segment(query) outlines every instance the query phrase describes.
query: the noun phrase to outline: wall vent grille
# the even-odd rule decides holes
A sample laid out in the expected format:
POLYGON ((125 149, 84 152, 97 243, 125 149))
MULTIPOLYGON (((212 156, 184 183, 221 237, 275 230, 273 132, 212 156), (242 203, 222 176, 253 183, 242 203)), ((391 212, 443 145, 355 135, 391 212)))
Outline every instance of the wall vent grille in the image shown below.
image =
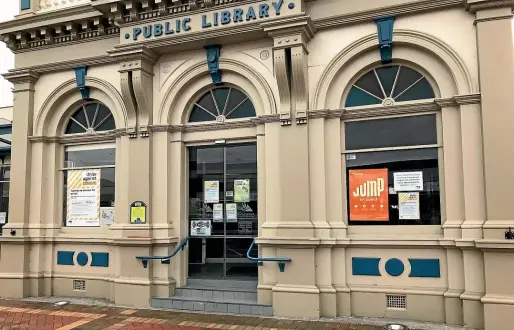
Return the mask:
POLYGON ((85 280, 73 280, 73 290, 76 291, 86 291, 86 284, 85 280))
POLYGON ((406 296, 398 295, 387 295, 387 308, 404 309, 406 309, 406 296))

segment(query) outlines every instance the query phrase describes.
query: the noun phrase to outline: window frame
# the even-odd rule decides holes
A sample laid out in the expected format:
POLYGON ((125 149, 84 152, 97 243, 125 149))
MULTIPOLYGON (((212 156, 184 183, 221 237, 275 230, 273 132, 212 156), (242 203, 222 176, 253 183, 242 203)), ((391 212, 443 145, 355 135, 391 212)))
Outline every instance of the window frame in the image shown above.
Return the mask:
POLYGON ((392 63, 384 64, 380 63, 368 66, 365 67, 356 74, 351 80, 349 80, 342 94, 340 103, 341 107, 350 111, 357 111, 363 109, 372 109, 379 108, 381 109, 400 106, 407 107, 411 105, 420 104, 431 102, 440 97, 440 94, 434 79, 426 70, 410 63, 401 61, 393 61, 392 63), (386 66, 399 66, 406 67, 419 73, 425 78, 431 87, 434 94, 434 98, 412 100, 408 101, 397 101, 392 104, 384 104, 383 102, 376 104, 372 104, 346 107, 347 99, 353 86, 363 77, 369 72, 386 66))
MULTIPOLYGON (((341 151, 343 191, 343 202, 344 218, 348 228, 348 234, 353 235, 361 235, 365 236, 372 232, 377 232, 386 236, 408 235, 412 232, 414 227, 416 233, 424 234, 428 238, 438 238, 442 233, 442 228, 446 220, 444 162, 442 127, 442 113, 438 110, 432 110, 428 111, 421 111, 398 114, 374 113, 357 118, 341 119, 341 151), (346 155, 351 154, 389 151, 410 150, 414 150, 417 149, 437 149, 438 159, 439 191, 441 222, 439 225, 385 225, 377 223, 376 225, 350 225, 348 203, 349 198, 348 193, 348 183, 346 179, 346 174, 348 170, 346 163, 346 155), (346 123, 352 122, 377 120, 406 117, 419 116, 435 114, 437 142, 436 144, 409 146, 346 150, 346 123)), ((384 110, 384 106, 380 105, 373 105, 373 108, 384 110)), ((417 104, 406 103, 414 108, 417 104)), ((365 107, 370 108, 370 106, 365 107)))
POLYGON ((104 103, 100 101, 95 99, 90 100, 86 101, 75 107, 73 109, 67 116, 67 120, 64 124, 62 130, 62 137, 78 136, 89 135, 101 134, 105 134, 111 132, 116 131, 116 123, 114 115, 111 109, 104 103), (78 122, 72 117, 81 110, 84 111, 85 107, 90 104, 98 104, 106 108, 110 113, 110 114, 99 121, 98 127, 102 125, 104 121, 112 117, 114 124, 114 128, 107 130, 92 130, 90 131, 86 128, 85 132, 73 133, 66 133, 67 130, 72 121, 84 128, 82 124, 78 122))
MULTIPOLYGON (((254 118, 258 116, 256 111, 255 104, 249 94, 243 89, 237 86, 230 84, 224 84, 220 86, 211 85, 206 88, 199 90, 195 96, 188 105, 188 110, 185 122, 187 126, 188 125, 194 126, 197 125, 218 125, 226 123, 231 123, 241 121, 247 121, 254 118), (255 115, 253 116, 238 118, 229 119, 226 114, 222 114, 217 117, 223 116, 223 120, 218 120, 218 118, 214 118, 213 120, 205 121, 190 121, 194 108, 199 102, 203 98, 209 94, 213 95, 213 90, 224 88, 234 89, 241 93, 246 97, 245 101, 241 102, 241 106, 244 102, 249 101, 253 108, 255 115)), ((229 114, 233 113, 235 109, 233 109, 227 113, 229 114)), ((203 110, 212 114, 210 111, 203 110)))
MULTIPOLYGON (((60 166, 58 167, 60 187, 59 192, 60 200, 59 204, 60 212, 60 219, 61 228, 66 231, 81 230, 96 230, 94 231, 110 229, 108 225, 104 225, 101 221, 99 226, 66 226, 65 203, 66 203, 67 191, 64 186, 64 180, 65 172, 72 170, 82 170, 93 169, 114 168, 114 191, 116 192, 116 173, 117 145, 116 141, 108 140, 110 141, 97 141, 89 143, 71 143, 62 145, 62 153, 60 159, 60 166), (71 148, 71 151, 90 150, 114 149, 116 153, 114 160, 114 164, 110 165, 89 166, 73 167, 65 167, 65 158, 66 152, 70 151, 71 148)), ((116 193, 114 196, 116 201, 116 193)))
MULTIPOLYGON (((8 209, 4 211, 0 209, 0 212, 4 212, 6 213, 6 217, 5 221, 7 221, 3 224, 0 224, 0 236, 2 235, 2 231, 1 228, 9 222, 9 213, 10 193, 10 174, 9 176, 9 180, 1 179, 0 180, 0 185, 2 185, 2 189, 4 184, 8 184, 7 208, 8 209)), ((9 172, 11 169, 11 163, 6 163, 6 160, 4 156, 0 160, 0 171, 4 168, 9 168, 9 172)), ((3 192, 3 188, 0 192, 4 193, 3 192)), ((3 194, 1 197, 3 198, 3 194)))

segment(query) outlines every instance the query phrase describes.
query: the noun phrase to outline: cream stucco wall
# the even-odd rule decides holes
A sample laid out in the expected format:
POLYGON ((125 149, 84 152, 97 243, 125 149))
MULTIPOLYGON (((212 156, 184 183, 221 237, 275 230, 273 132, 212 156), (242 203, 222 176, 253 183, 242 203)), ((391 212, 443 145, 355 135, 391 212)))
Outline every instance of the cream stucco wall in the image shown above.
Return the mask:
POLYGON ((170 37, 169 44, 146 40, 144 45, 120 46, 120 38, 110 38, 21 51, 16 56, 16 70, 6 75, 15 85, 12 187, 9 223, 3 230, 0 264, 0 296, 12 297, 54 295, 95 297, 140 307, 148 306, 150 297, 170 297, 175 288, 187 284, 187 253, 179 253, 168 265, 150 261, 147 269, 134 257, 144 255, 166 255, 188 234, 187 153, 191 145, 210 145, 221 138, 229 143, 256 142, 258 151, 259 252, 262 257, 291 257, 283 273, 271 262, 258 269, 258 302, 273 305, 274 315, 295 317, 348 316, 392 317, 463 325, 494 330, 511 329, 499 320, 508 316, 514 305, 514 287, 508 280, 514 271, 508 262, 513 245, 501 237, 512 222, 510 207, 501 207, 489 196, 504 199, 505 188, 488 184, 514 181, 514 176, 501 164, 510 164, 508 123, 514 102, 507 90, 513 84, 511 13, 505 4, 491 10, 486 0, 469 0, 467 8, 458 3, 438 8, 426 1, 296 0, 297 10, 307 14, 284 16, 255 28, 228 32, 207 41, 195 35, 179 42, 170 37), (351 120, 414 115, 435 113, 437 120, 442 221, 440 226, 348 226, 346 205, 345 122, 351 120), (65 146, 108 142, 116 144, 116 199, 115 224, 99 228, 67 228, 62 226, 63 189, 61 168, 65 146), (393 34, 393 63, 410 66, 421 72, 434 87, 435 99, 406 104, 343 109, 348 88, 364 70, 381 65, 374 17, 397 12, 393 34), (257 118, 202 124, 186 123, 193 102, 212 85, 202 45, 217 42, 223 43, 219 65, 224 83, 243 89, 255 106, 257 118), (116 131, 65 137, 63 128, 74 109, 83 103, 75 84, 73 66, 88 62, 87 85, 93 98, 110 107, 116 122, 116 131), (411 259, 438 260, 439 275, 411 277, 411 259), (129 224, 128 204, 137 199, 148 203, 148 223, 139 225, 129 224), (353 258, 379 258, 377 276, 355 275, 353 258), (390 275, 384 264, 397 258, 406 268, 398 277, 390 275), (63 265, 56 259, 59 251, 75 251, 73 265, 63 265), (406 308, 388 308, 387 296, 405 296, 406 308), (110 255, 106 268, 90 265, 95 252, 110 255), (78 252, 86 252, 89 261, 84 266, 76 265, 78 252), (74 280, 86 280, 86 291, 73 290, 74 280))

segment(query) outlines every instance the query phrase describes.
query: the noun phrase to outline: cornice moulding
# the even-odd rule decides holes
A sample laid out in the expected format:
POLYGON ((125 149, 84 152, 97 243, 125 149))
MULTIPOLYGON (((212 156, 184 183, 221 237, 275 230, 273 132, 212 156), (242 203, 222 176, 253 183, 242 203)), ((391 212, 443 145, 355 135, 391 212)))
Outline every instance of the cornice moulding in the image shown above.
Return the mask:
POLYGON ((466 9, 472 13, 476 13, 477 11, 491 9, 509 7, 514 10, 514 0, 467 0, 466 3, 466 9))
POLYGON ((147 64, 154 65, 157 61, 159 59, 159 55, 149 48, 144 46, 138 45, 138 47, 124 48, 119 48, 107 51, 110 57, 111 57, 116 61, 131 61, 138 60, 143 62, 147 64))
POLYGON ((127 130, 123 128, 112 131, 80 134, 75 134, 59 136, 30 136, 29 141, 36 143, 57 143, 62 144, 85 143, 115 140, 118 137, 128 135, 127 130))
MULTIPOLYGON (((22 31, 27 34, 31 30, 35 30, 83 20, 91 20, 100 18, 112 20, 112 12, 104 14, 94 7, 105 5, 119 1, 104 0, 65 9, 47 12, 30 16, 26 16, 6 22, 0 24, 0 35, 4 35, 4 40, 9 40, 13 33, 22 31)), ((307 28, 303 28, 305 32, 304 38, 310 39, 317 29, 321 29, 367 21, 380 16, 389 15, 402 15, 431 10, 462 6, 462 0, 424 0, 410 3, 379 8, 327 17, 318 18, 308 24, 307 28)), ((224 37, 228 35, 256 32, 264 32, 261 24, 273 26, 273 22, 256 22, 240 26, 232 26, 207 32, 201 31, 171 38, 162 38, 139 42, 138 45, 146 45, 151 48, 180 44, 212 38, 224 37)), ((22 49, 14 49, 15 52, 25 52, 91 41, 103 38, 115 36, 119 37, 119 28, 115 33, 76 40, 67 40, 50 44, 38 44, 22 49)), ((165 15, 160 14, 148 19, 142 19, 132 22, 117 24, 121 26, 128 26, 148 23, 165 18, 171 19, 188 14, 193 11, 187 10, 165 15)), ((228 7, 233 7, 236 3, 241 5, 255 3, 251 0, 242 1, 219 1, 224 3, 212 7, 207 6, 194 11, 194 13, 199 13, 222 9, 228 7)), ((294 16, 280 20, 275 20, 281 25, 294 21, 294 16)), ((507 1, 490 1, 491 4, 502 3, 512 3, 514 0, 507 1)), ((168 12, 172 11, 172 6, 166 8, 168 12)), ((291 26, 292 31, 296 28, 291 26)), ((189 4, 180 4, 184 6, 189 4)))
POLYGON ((33 84, 37 81, 39 77, 39 73, 33 70, 28 69, 24 69, 22 70, 10 71, 10 72, 3 74, 3 77, 14 85, 24 83, 29 83, 33 84))
POLYGON ((0 34, 5 34, 20 31, 20 28, 25 31, 41 27, 61 24, 73 21, 102 16, 102 13, 94 8, 89 4, 85 4, 79 6, 68 8, 61 10, 50 11, 35 15, 21 18, 17 18, 12 20, 0 23, 0 34))
POLYGON ((409 3, 371 9, 358 12, 347 13, 333 16, 314 19, 314 23, 317 29, 321 29, 328 28, 340 25, 354 24, 359 22, 372 20, 377 17, 394 15, 395 16, 405 15, 424 11, 435 10, 453 7, 458 7, 462 6, 462 0, 441 0, 437 1, 431 0, 424 0, 409 3))

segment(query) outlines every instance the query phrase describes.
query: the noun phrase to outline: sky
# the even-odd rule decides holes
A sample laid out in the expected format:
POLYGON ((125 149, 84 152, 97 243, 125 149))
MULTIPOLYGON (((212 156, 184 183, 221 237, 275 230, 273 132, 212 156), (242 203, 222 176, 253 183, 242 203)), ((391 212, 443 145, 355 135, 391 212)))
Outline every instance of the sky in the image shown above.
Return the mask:
MULTIPOLYGON (((0 75, 6 72, 10 69, 14 68, 14 54, 7 48, 3 42, 0 42, 0 75)), ((19 0, 0 0, 2 3, 2 8, 0 11, 0 21, 4 21, 12 19, 19 11, 19 0)), ((13 100, 11 89, 12 85, 1 76, 0 77, 0 107, 12 106, 13 100)))

